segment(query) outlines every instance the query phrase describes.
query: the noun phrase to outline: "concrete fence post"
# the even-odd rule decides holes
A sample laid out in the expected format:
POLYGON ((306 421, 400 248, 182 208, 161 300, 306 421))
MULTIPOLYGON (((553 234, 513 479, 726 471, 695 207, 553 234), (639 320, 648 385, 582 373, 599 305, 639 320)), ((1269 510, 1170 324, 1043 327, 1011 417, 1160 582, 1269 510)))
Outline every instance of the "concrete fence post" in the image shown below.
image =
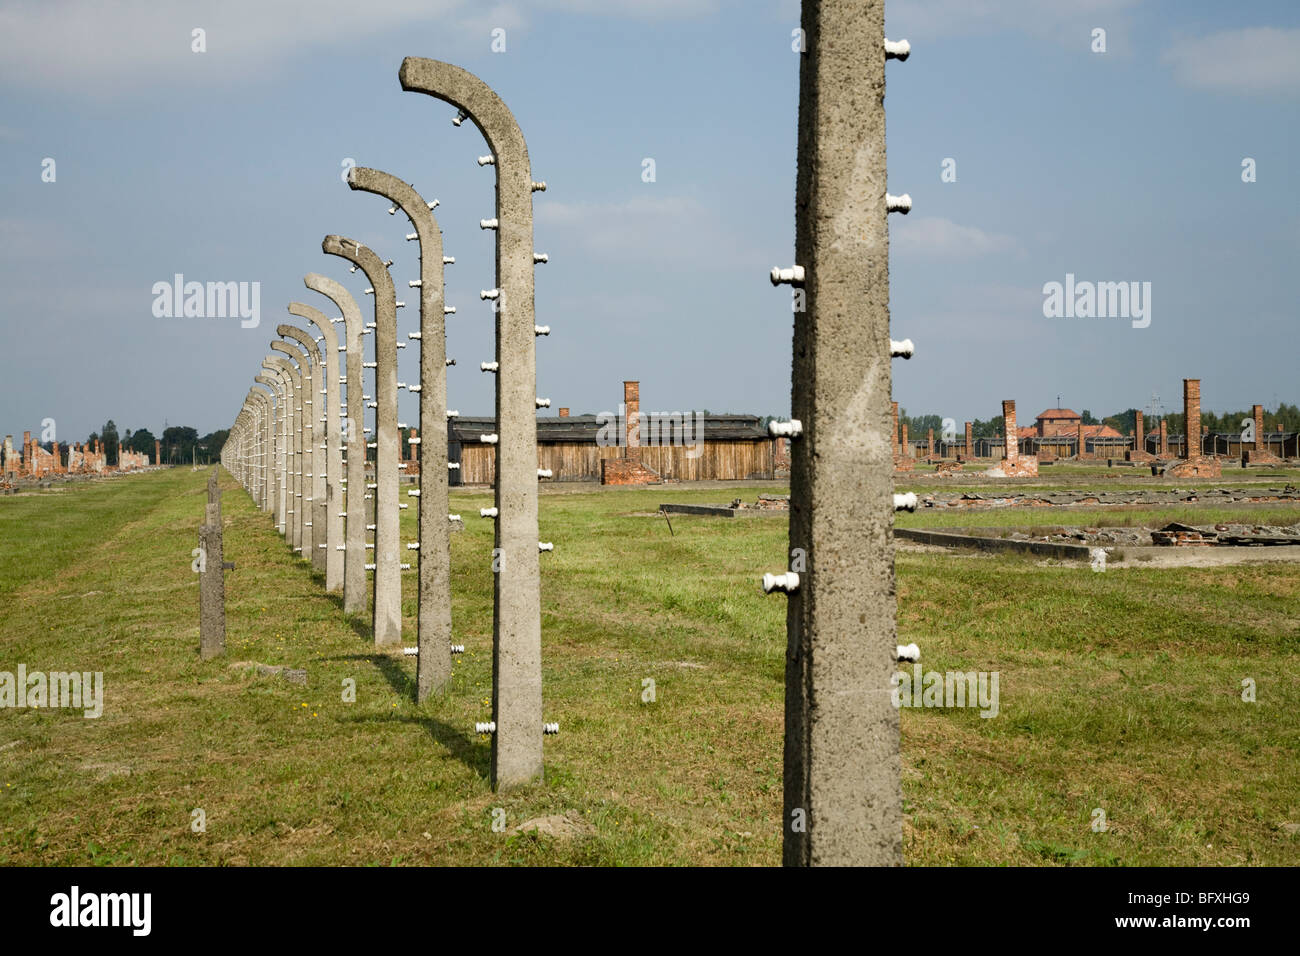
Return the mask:
POLYGON ((324 571, 328 546, 326 542, 325 493, 326 477, 324 473, 326 455, 321 443, 325 433, 325 426, 320 420, 325 401, 320 395, 324 368, 320 351, 314 339, 307 332, 288 324, 282 324, 277 327, 278 334, 299 343, 308 361, 304 377, 304 503, 304 557, 308 557, 315 568, 324 571))
POLYGON ((375 509, 373 633, 376 646, 399 644, 401 640, 401 589, 400 566, 403 550, 399 528, 399 490, 400 472, 398 468, 396 309, 395 290, 386 263, 370 249, 362 244, 333 235, 326 238, 324 250, 354 263, 364 272, 370 282, 374 295, 376 380, 375 399, 376 461, 374 499, 375 509))
POLYGON ((311 528, 307 518, 307 500, 310 496, 310 491, 305 481, 305 476, 310 464, 310 426, 307 401, 307 394, 310 389, 310 367, 304 354, 293 345, 283 340, 273 340, 271 348, 282 353, 293 360, 287 364, 294 382, 293 434, 292 439, 293 460, 292 465, 293 489, 290 512, 292 516, 292 549, 304 557, 309 557, 309 551, 304 546, 304 534, 310 534, 311 528))
POLYGON ((437 202, 427 202, 411 185, 385 172, 356 166, 349 171, 348 184, 353 189, 377 194, 401 209, 414 227, 420 254, 420 372, 418 540, 417 702, 444 690, 450 678, 452 632, 450 572, 450 530, 448 494, 445 304, 444 297, 444 258, 441 230, 431 209, 437 202))
MULTIPOLYGON (((493 696, 491 783, 502 790, 542 779, 543 771, 543 734, 536 425, 536 333, 533 271, 538 260, 533 243, 532 193, 545 187, 533 181, 526 143, 514 116, 499 96, 478 77, 450 63, 408 56, 401 65, 398 77, 403 90, 425 94, 448 103, 480 129, 489 147, 496 176, 496 210, 484 227, 494 225, 496 248, 496 289, 483 291, 496 312, 496 414, 497 428, 495 497, 493 696)), ((433 430, 426 424, 421 433, 427 438, 433 430)))
MULTIPOLYGON (((340 313, 344 324, 344 344, 339 347, 345 356, 341 378, 347 384, 346 411, 340 422, 340 461, 345 473, 339 482, 343 485, 343 510, 345 514, 344 609, 346 613, 362 615, 370 608, 365 567, 367 560, 366 548, 365 469, 366 456, 363 345, 364 321, 355 299, 341 284, 327 277, 313 273, 304 278, 305 286, 331 300, 340 313)), ((326 237, 321 245, 324 253, 339 255, 342 247, 356 245, 351 239, 326 237)))
POLYGON ((790 572, 765 580, 765 587, 788 592, 784 772, 784 862, 788 865, 898 865, 903 857, 898 711, 891 702, 891 679, 896 667, 896 610, 893 559, 892 431, 887 212, 902 209, 901 200, 887 195, 884 97, 886 50, 883 0, 804 0, 802 22, 807 51, 801 55, 795 267, 773 270, 772 280, 804 287, 805 311, 795 313, 791 412, 799 427, 791 443, 790 572))

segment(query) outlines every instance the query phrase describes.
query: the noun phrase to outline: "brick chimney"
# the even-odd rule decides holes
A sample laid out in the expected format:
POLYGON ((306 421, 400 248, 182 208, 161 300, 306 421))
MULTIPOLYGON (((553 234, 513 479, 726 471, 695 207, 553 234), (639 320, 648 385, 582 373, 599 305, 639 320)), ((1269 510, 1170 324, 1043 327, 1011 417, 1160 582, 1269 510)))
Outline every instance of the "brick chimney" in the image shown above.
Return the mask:
POLYGON ((1015 404, 1014 400, 1003 400, 1002 404, 1004 423, 1004 460, 1014 462, 1018 460, 1018 440, 1015 404))
POLYGON ((896 402, 891 402, 892 420, 893 424, 892 426, 891 439, 893 447, 893 455, 896 459, 900 453, 899 426, 899 404, 896 402))
POLYGON ((161 464, 160 439, 155 439, 155 459, 153 463, 155 466, 161 464))
POLYGON ((1142 411, 1136 411, 1135 416, 1134 451, 1139 452, 1144 451, 1144 420, 1142 411))
POLYGON ((1077 457, 1084 458, 1086 446, 1085 427, 1081 419, 1077 426, 1077 457))
POLYGON ((1162 457, 1167 457, 1168 453, 1168 439, 1167 424, 1165 420, 1161 419, 1159 426, 1159 443, 1158 454, 1162 457))
POLYGON ((1200 379, 1184 379, 1184 391, 1185 439, 1187 446, 1184 454, 1189 458, 1199 457, 1201 453, 1200 440, 1202 433, 1200 413, 1200 379))
POLYGON ((639 427, 639 381, 624 381, 624 405, 626 437, 626 457, 633 458, 640 458, 639 427))
MULTIPOLYGON (((415 462, 417 457, 416 453, 417 445, 408 440, 407 445, 408 451, 407 462, 415 462)), ((419 434, 417 429, 411 428, 409 438, 412 439, 418 438, 419 434)))
POLYGON ((963 456, 964 460, 970 461, 974 459, 973 423, 969 421, 965 423, 965 444, 963 456))

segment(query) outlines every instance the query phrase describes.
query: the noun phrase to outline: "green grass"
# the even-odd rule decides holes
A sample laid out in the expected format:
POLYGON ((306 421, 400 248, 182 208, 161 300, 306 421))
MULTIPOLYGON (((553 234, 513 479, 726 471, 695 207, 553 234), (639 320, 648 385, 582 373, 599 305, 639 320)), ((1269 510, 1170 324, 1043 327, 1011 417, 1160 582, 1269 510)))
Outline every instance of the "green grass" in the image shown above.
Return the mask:
MULTIPOLYGON (((779 864, 785 601, 761 595, 757 578, 784 565, 787 526, 784 517, 706 518, 654 516, 660 501, 724 502, 780 487, 614 489, 542 496, 541 537, 557 547, 542 558, 545 715, 563 730, 546 742, 546 784, 498 795, 487 784, 488 744, 471 727, 490 716, 491 522, 476 517, 487 492, 455 492, 451 509, 465 515, 466 531, 453 537, 453 621, 465 647, 446 697, 414 705, 412 660, 373 651, 367 620, 350 620, 227 475, 225 501, 228 657, 204 664, 197 659, 197 585, 190 568, 207 473, 180 469, 0 500, 0 670, 103 670, 107 687, 104 717, 49 710, 0 711, 0 864, 779 864), (580 832, 569 839, 514 833, 521 821, 566 814, 580 832), (240 660, 307 668, 306 688, 228 666, 240 660), (191 832, 194 809, 205 811, 206 833, 191 832), (505 810, 507 831, 493 832, 493 808, 505 810), (342 701, 344 680, 356 681, 356 703, 342 701), (644 680, 655 681, 656 702, 642 703, 644 680)), ((1300 565, 1104 572, 1019 558, 906 552, 898 555, 899 641, 921 644, 925 669, 998 670, 1002 713, 987 721, 972 710, 904 710, 902 739, 906 859, 913 864, 1294 864, 1300 841, 1281 825, 1300 821, 1300 678, 1300 565), (1241 680, 1255 679, 1259 701, 1241 702, 1241 680), (1091 832, 1093 808, 1105 809, 1108 831, 1091 832)), ((403 574, 407 642, 414 641, 415 574, 403 574)), ((1035 509, 956 514, 1024 525, 1035 509)), ((1201 511, 1161 507, 1168 520, 1204 521, 1201 511)), ((406 540, 414 539, 414 509, 402 513, 406 540)), ((923 512, 899 521, 920 525, 941 517, 923 512)), ((1086 523, 1054 508, 1051 523, 1086 523)))

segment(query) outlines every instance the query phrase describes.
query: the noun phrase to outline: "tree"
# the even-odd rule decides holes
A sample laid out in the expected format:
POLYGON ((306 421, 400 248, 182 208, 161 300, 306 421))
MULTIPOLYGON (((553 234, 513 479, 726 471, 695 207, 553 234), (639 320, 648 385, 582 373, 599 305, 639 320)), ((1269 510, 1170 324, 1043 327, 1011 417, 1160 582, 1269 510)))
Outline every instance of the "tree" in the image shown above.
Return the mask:
POLYGON ((162 448, 164 460, 170 463, 190 461, 194 453, 199 437, 196 428, 185 426, 171 426, 164 430, 162 438, 162 448))
POLYGON ((115 422, 110 418, 102 428, 102 439, 106 462, 118 462, 120 440, 115 422))
POLYGON ((123 440, 123 444, 133 451, 148 454, 152 459, 155 449, 155 436, 146 428, 141 428, 132 433, 128 432, 129 437, 123 440))
POLYGON ((1098 421, 1093 415, 1090 410, 1085 408, 1081 414, 1081 423, 1085 425, 1095 425, 1100 423, 1098 421))

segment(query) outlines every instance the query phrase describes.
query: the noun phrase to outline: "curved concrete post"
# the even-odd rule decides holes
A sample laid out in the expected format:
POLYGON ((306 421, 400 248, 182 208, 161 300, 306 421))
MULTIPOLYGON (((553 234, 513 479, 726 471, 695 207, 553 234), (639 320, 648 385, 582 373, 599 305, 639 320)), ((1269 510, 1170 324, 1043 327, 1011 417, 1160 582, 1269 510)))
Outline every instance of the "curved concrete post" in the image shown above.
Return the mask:
POLYGON ((263 423, 261 475, 263 485, 262 494, 262 510, 267 511, 272 510, 272 490, 274 479, 274 460, 273 456, 274 440, 275 405, 280 401, 279 385, 274 379, 265 375, 257 375, 254 380, 270 390, 267 419, 263 423))
POLYGON ((401 643, 401 556, 405 549, 400 539, 399 520, 399 442, 397 424, 397 366, 395 290, 386 265, 372 250, 361 244, 332 235, 325 239, 324 251, 351 261, 364 271, 374 291, 376 383, 375 402, 376 462, 374 566, 373 631, 376 647, 401 643))
POLYGON ((304 440, 305 444, 304 465, 304 494, 307 505, 304 509, 304 556, 309 558, 314 567, 324 572, 326 556, 325 495, 324 452, 321 443, 326 430, 319 420, 324 400, 319 397, 324 370, 321 354, 314 339, 307 333, 294 325, 282 324, 277 327, 278 334, 301 344, 310 364, 308 371, 304 373, 304 440))
MULTIPOLYGON (((366 481, 365 471, 366 445, 364 426, 365 413, 363 364, 364 356, 363 338, 364 321, 355 299, 341 284, 327 277, 313 273, 304 277, 307 287, 329 298, 341 312, 345 328, 345 344, 339 347, 345 357, 345 371, 341 377, 347 384, 346 412, 340 424, 340 440, 346 451, 345 475, 339 480, 343 486, 345 519, 344 608, 346 613, 364 614, 369 606, 365 566, 367 562, 365 533, 366 513, 364 498, 366 481)), ((329 253, 330 237, 323 240, 322 249, 329 253)), ((341 243, 352 244, 352 240, 343 239, 341 243)))
POLYGON ((284 534, 285 490, 286 486, 285 463, 285 438, 288 410, 290 405, 291 381, 276 363, 284 360, 269 355, 262 363, 262 368, 270 373, 276 393, 276 412, 272 423, 271 472, 271 507, 274 526, 279 533, 284 534))
POLYGON ((344 553, 338 549, 344 546, 344 526, 342 484, 342 453, 340 433, 340 398, 338 337, 333 325, 320 311, 305 304, 294 302, 289 305, 289 312, 313 323, 321 332, 324 384, 317 392, 324 402, 324 415, 316 417, 316 422, 324 427, 325 440, 316 447, 324 454, 324 467, 315 470, 323 473, 324 490, 320 513, 324 524, 326 589, 333 593, 343 589, 344 553))
POLYGON ((417 702, 445 690, 451 674, 451 645, 452 639, 447 449, 446 348, 444 302, 444 262, 441 230, 428 203, 407 183, 387 173, 356 166, 349 171, 348 186, 381 196, 400 207, 414 226, 420 246, 420 373, 418 541, 417 702))
POLYGON ((498 364, 496 410, 497 428, 495 502, 496 506, 494 608, 494 671, 491 782, 498 789, 539 780, 543 774, 540 600, 537 497, 536 401, 532 176, 525 140, 512 114, 498 95, 472 73, 442 61, 409 57, 402 64, 398 76, 403 90, 428 94, 461 109, 481 130, 492 152, 496 174, 496 360, 498 364))
POLYGON ((254 416, 250 429, 245 437, 245 456, 246 468, 244 485, 253 499, 254 503, 260 510, 263 506, 263 484, 261 478, 261 447, 264 430, 263 423, 269 413, 270 403, 268 394, 255 386, 249 390, 248 401, 254 416))
POLYGON ((304 354, 295 346, 283 340, 276 340, 271 343, 271 349, 282 352, 294 361, 294 387, 293 480, 293 499, 291 513, 293 517, 292 544, 293 550, 307 559, 310 552, 304 545, 304 535, 310 535, 311 529, 308 516, 310 489, 305 478, 310 467, 310 437, 309 406, 305 405, 310 387, 310 367, 304 354))
POLYGON ((276 394, 274 382, 264 375, 259 375, 253 380, 269 391, 259 393, 263 400, 263 415, 259 424, 258 445, 258 453, 255 476, 258 486, 258 498, 260 510, 269 510, 269 478, 267 470, 269 462, 271 424, 274 414, 274 405, 276 394))
MULTIPOLYGON (((296 367, 288 359, 276 357, 273 361, 287 383, 283 434, 281 512, 281 530, 291 548, 296 550, 301 547, 295 541, 298 508, 296 503, 300 496, 298 488, 300 420, 301 416, 301 381, 296 367)), ((288 343, 279 342, 283 348, 289 348, 288 343)))

